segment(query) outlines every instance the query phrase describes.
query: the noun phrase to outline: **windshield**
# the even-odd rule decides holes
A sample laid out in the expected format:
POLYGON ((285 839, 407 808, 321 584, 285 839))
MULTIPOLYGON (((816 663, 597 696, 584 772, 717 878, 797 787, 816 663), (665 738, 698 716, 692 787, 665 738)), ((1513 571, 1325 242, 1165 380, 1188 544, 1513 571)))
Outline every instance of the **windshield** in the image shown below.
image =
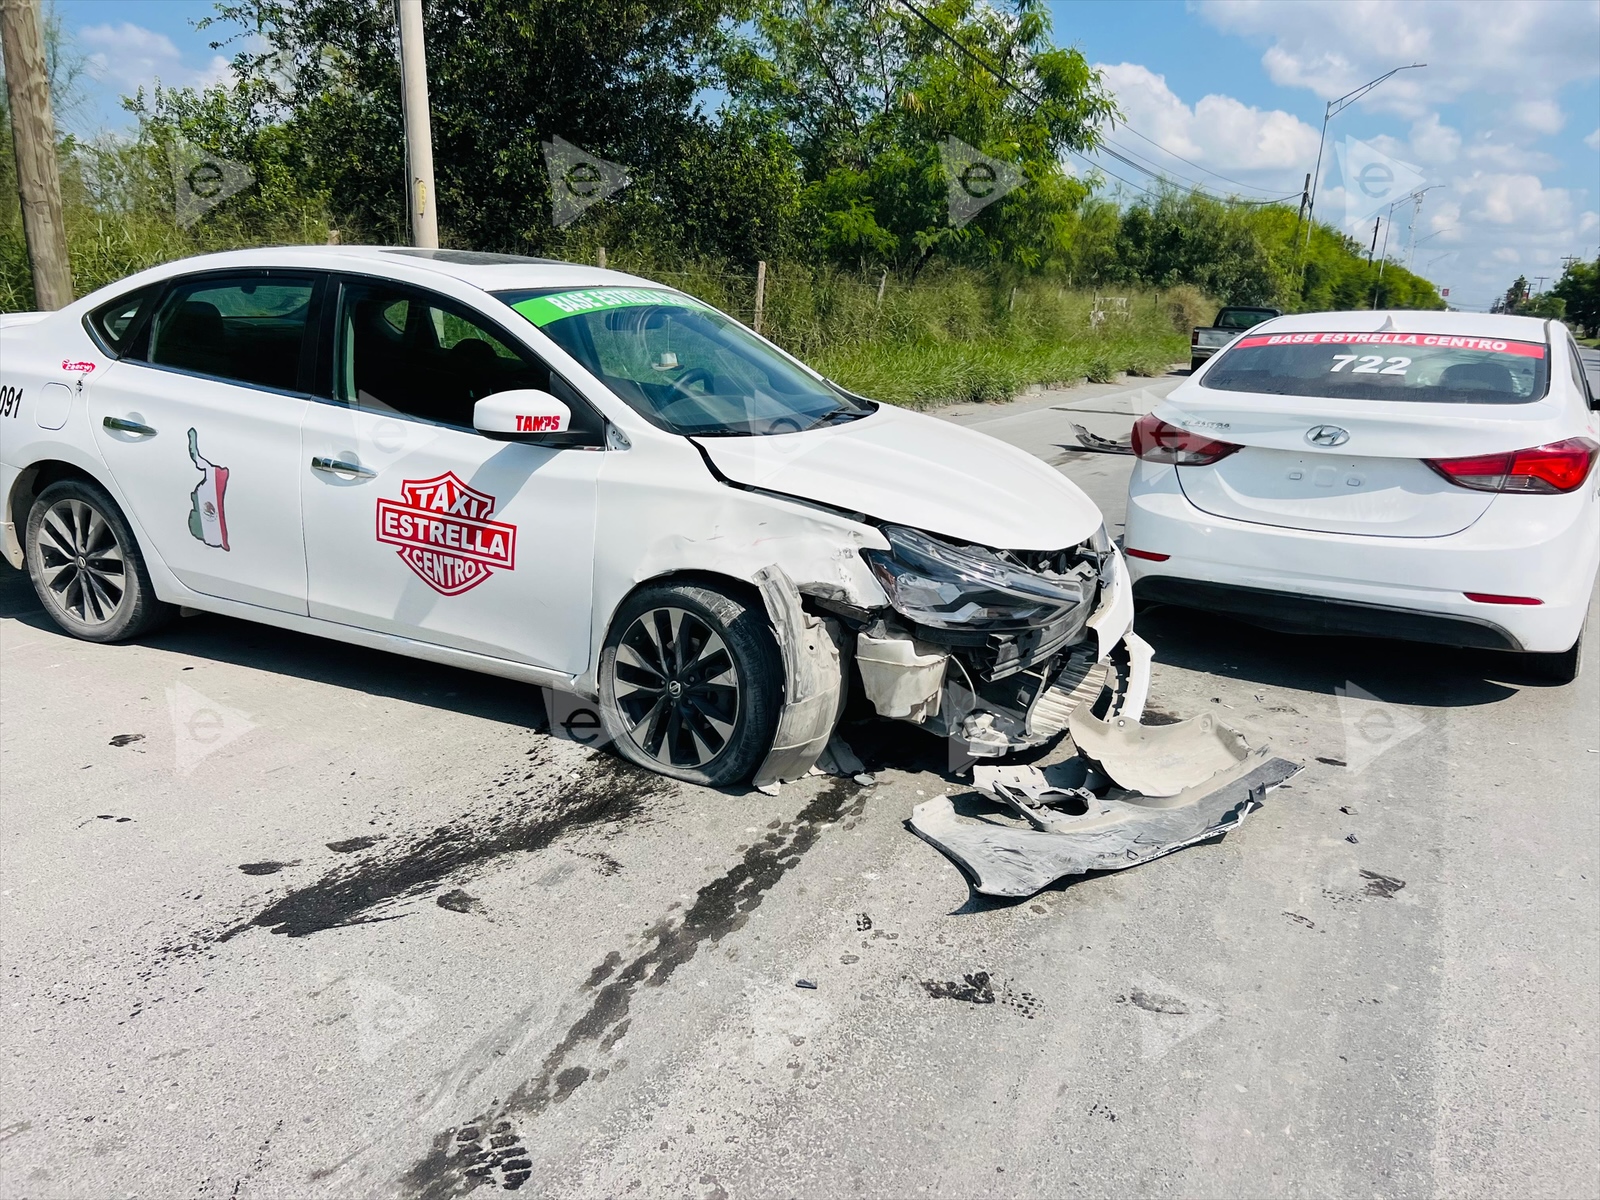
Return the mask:
POLYGON ((741 436, 789 433, 866 415, 876 407, 804 372, 762 340, 695 299, 666 289, 607 287, 574 291, 546 290, 496 293, 499 297, 545 333, 637 412, 661 428, 684 435, 741 436))
POLYGON ((1217 318, 1216 327, 1225 329, 1238 330, 1248 329, 1278 315, 1274 310, 1228 308, 1221 310, 1217 318))
POLYGON ((1369 400, 1472 404, 1527 403, 1541 398, 1546 390, 1547 348, 1539 343, 1435 334, 1326 332, 1247 335, 1219 357, 1198 382, 1205 388, 1241 392, 1369 400))

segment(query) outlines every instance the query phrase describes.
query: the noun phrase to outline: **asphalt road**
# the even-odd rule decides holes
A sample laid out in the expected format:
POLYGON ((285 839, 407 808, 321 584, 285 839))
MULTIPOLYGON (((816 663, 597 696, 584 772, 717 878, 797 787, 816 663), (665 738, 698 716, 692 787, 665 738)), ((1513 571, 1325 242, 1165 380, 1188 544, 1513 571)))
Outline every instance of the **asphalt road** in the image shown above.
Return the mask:
MULTIPOLYGON (((1295 639, 1172 609, 1142 613, 1139 629, 1157 648, 1151 708, 1174 715, 1214 711, 1308 768, 1237 833, 1145 866, 1056 886, 1021 904, 976 899, 956 869, 903 825, 919 797, 968 790, 943 772, 943 748, 906 727, 864 722, 848 731, 877 785, 815 777, 771 797, 669 785, 540 729, 547 718, 532 688, 214 617, 193 617, 138 645, 96 647, 61 636, 42 615, 24 577, 0 567, 0 1053, 0 1195, 7 1197, 440 1197, 509 1184, 541 1196, 1593 1196, 1600 1192, 1600 863, 1600 663, 1567 689, 1529 685, 1498 656, 1359 641, 1295 639)), ((1172 380, 1082 389, 948 414, 1056 461, 1119 521, 1128 459, 1074 452, 1069 421, 1116 436, 1172 380)))

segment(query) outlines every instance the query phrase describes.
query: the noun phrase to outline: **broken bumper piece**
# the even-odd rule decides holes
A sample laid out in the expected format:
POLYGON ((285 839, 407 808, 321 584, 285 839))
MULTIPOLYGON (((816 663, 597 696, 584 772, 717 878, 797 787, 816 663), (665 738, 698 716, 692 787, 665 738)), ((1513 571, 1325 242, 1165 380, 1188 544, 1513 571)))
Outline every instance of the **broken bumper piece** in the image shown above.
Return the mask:
MULTIPOLYGON (((911 817, 911 828, 962 868, 980 894, 1024 898, 1065 876, 1125 868, 1147 862, 1237 828, 1247 816, 1261 808, 1265 793, 1296 775, 1301 765, 1271 756, 1264 750, 1253 752, 1229 770, 1173 797, 1153 798, 1130 794, 1117 799, 1099 798, 1081 788, 1052 788, 1035 768, 1020 769, 1038 777, 1032 785, 977 775, 985 768, 975 769, 975 782, 1014 813, 1024 816, 1033 828, 958 817, 949 799, 942 797, 917 805, 911 817)), ((1020 774, 1017 768, 990 768, 998 775, 1020 774)))

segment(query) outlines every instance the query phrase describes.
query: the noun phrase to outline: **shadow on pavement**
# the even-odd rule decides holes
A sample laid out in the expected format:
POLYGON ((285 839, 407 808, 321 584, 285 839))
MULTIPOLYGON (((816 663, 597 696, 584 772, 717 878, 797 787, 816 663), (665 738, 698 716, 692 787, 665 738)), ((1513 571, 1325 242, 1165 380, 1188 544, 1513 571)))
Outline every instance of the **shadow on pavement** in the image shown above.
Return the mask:
POLYGON ((1352 682, 1389 702, 1430 707, 1465 707, 1492 703, 1512 697, 1522 685, 1549 686, 1547 682, 1526 677, 1514 654, 1368 638, 1287 634, 1261 628, 1221 615, 1164 605, 1140 608, 1135 628, 1155 649, 1157 661, 1224 677, 1327 694, 1352 682))
MULTIPOLYGON (((228 617, 204 614, 177 620, 160 631, 138 640, 140 646, 268 671, 544 732, 549 728, 540 689, 532 685, 228 617)), ((43 611, 26 574, 0 561, 0 617, 14 619, 49 636, 68 638, 43 611)))

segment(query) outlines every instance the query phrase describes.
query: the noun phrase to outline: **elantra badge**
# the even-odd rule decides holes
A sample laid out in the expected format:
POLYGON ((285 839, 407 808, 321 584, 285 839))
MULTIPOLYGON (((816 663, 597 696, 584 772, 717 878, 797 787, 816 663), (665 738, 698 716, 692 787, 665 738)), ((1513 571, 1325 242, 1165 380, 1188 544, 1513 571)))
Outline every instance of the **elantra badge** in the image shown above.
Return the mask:
POLYGON ((1311 444, 1324 447, 1335 447, 1348 443, 1350 436, 1349 432, 1343 428, 1331 425, 1319 425, 1307 431, 1306 438, 1311 444))

